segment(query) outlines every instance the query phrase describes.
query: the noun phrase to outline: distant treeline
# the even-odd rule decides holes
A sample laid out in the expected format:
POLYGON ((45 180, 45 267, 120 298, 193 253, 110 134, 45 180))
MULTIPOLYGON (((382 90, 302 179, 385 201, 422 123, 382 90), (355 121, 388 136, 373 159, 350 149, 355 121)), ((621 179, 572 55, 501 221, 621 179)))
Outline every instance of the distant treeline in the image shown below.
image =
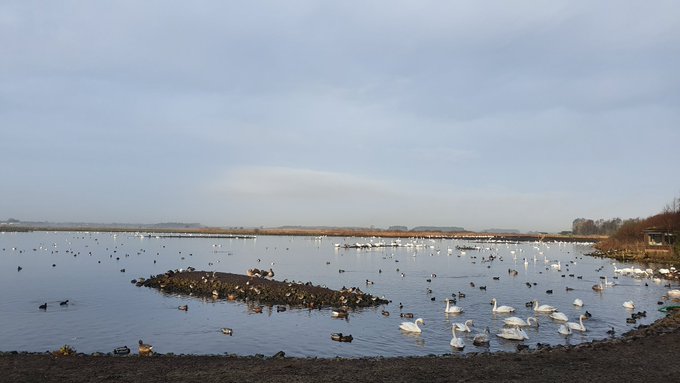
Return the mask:
MULTIPOLYGON (((675 234, 676 239, 680 234, 680 198, 675 198, 671 203, 666 205, 661 213, 649 217, 644 219, 639 218, 626 220, 621 223, 617 231, 614 233, 605 241, 598 243, 597 247, 601 250, 605 251, 616 250, 644 250, 646 245, 644 242, 644 231, 648 229, 653 229, 675 234)), ((676 241, 673 247, 676 255, 680 255, 680 241, 676 241)))
POLYGON ((572 233, 575 235, 611 235, 617 232, 625 223, 630 222, 637 221, 640 219, 629 219, 624 221, 620 218, 616 218, 608 220, 601 219, 595 220, 583 218, 576 218, 572 224, 572 233))

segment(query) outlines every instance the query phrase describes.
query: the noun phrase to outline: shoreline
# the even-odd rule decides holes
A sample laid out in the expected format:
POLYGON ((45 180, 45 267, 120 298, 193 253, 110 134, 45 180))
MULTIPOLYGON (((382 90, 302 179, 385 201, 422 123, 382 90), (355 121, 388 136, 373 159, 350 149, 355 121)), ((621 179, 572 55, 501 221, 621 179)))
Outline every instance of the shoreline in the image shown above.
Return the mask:
POLYGON ((595 341, 572 346, 553 346, 512 353, 474 353, 462 355, 451 354, 422 357, 372 358, 292 358, 277 356, 159 355, 149 357, 78 354, 74 356, 57 357, 51 354, 7 352, 0 353, 0 367, 5 373, 0 376, 0 382, 25 381, 60 382, 143 381, 147 383, 174 381, 201 382, 235 382, 260 381, 283 382, 358 381, 408 382, 419 381, 435 382, 458 381, 564 381, 576 379, 616 379, 623 382, 641 378, 646 382, 674 380, 680 372, 677 356, 680 351, 680 309, 646 326, 640 326, 617 338, 595 341))

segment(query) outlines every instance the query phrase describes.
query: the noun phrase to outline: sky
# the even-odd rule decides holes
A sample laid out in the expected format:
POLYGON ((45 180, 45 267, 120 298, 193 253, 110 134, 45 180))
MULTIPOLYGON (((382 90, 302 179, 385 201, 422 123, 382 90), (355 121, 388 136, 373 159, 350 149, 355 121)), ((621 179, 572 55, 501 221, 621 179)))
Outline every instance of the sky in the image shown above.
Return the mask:
POLYGON ((329 226, 458 226, 470 230, 497 228, 553 232, 570 229, 574 218, 633 218, 654 215, 680 194, 680 74, 680 3, 673 1, 394 1, 58 1, 4 0, 0 10, 0 220, 114 223, 198 222, 210 226, 324 225, 329 226))

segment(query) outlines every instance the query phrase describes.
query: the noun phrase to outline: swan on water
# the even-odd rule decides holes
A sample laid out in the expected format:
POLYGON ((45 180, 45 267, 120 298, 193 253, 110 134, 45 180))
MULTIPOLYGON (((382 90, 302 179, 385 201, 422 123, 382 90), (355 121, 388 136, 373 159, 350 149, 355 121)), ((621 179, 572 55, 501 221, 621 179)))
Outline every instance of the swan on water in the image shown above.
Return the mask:
POLYGON ((550 318, 554 319, 554 320, 566 322, 568 321, 568 317, 564 313, 560 312, 554 312, 550 314, 550 318))
POLYGON ((583 320, 585 317, 585 315, 580 315, 579 319, 579 323, 571 322, 567 322, 567 326, 572 330, 583 332, 587 331, 584 325, 583 324, 583 320))
POLYGON ((455 327, 457 331, 466 332, 471 332, 471 330, 469 326, 474 326, 473 321, 474 320, 467 320, 463 323, 455 323, 454 322, 453 327, 455 327))
POLYGON ((627 309, 634 309, 635 307, 634 303, 631 299, 630 301, 627 301, 623 302, 623 307, 627 309))
POLYGON ((592 289, 596 291, 603 291, 604 289, 604 285, 600 282, 601 283, 592 286, 592 289))
POLYGON ((409 332, 421 333, 422 331, 418 324, 424 325, 424 321, 422 318, 418 318, 413 322, 402 322, 399 327, 403 330, 409 332))
POLYGON ((455 325, 453 326, 452 327, 452 331, 453 337, 450 342, 450 345, 454 348, 458 350, 463 350, 465 346, 463 339, 456 336, 457 327, 455 325))
POLYGON ((463 309, 461 307, 457 306, 451 306, 450 303, 451 302, 450 299, 446 299, 446 304, 445 313, 451 313, 455 314, 462 313, 463 311, 463 309))
POLYGON ((540 305, 539 307, 539 303, 537 299, 536 301, 535 299, 533 309, 536 312, 554 312, 558 309, 554 307, 549 305, 540 305))
POLYGON ((492 301, 493 305, 492 312, 497 313, 506 313, 513 312, 516 310, 512 307, 508 306, 503 306, 497 307, 497 302, 495 298, 493 298, 492 301))
POLYGON ((518 327, 514 327, 512 328, 505 328, 501 329, 501 333, 496 334, 497 336, 505 339, 514 340, 522 340, 529 339, 528 335, 521 329, 518 327))
POLYGON ((668 297, 673 298, 680 298, 680 290, 676 289, 672 289, 667 292, 668 297))
POLYGON ((578 298, 576 298, 573 303, 573 305, 580 307, 582 307, 584 304, 582 300, 578 298))
POLYGON ((565 325, 566 324, 561 324, 558 329, 558 332, 559 334, 567 336, 572 334, 572 331, 570 327, 565 325))
POLYGON ((485 330, 483 333, 479 333, 474 336, 473 341, 473 345, 478 346, 485 346, 489 344, 490 340, 489 336, 490 332, 488 327, 487 326, 485 330))
POLYGON ((536 318, 532 317, 528 317, 526 321, 518 317, 510 317, 504 319, 504 324, 508 326, 516 326, 525 327, 533 325, 531 324, 532 320, 534 325, 538 326, 538 322, 536 318))

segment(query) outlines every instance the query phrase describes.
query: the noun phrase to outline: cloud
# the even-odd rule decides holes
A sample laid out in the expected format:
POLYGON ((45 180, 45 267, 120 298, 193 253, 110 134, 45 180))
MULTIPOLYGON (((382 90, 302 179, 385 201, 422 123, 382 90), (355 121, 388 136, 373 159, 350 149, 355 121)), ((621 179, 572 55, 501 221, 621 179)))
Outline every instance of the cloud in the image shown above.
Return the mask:
POLYGON ((327 202, 350 201, 357 198, 364 200, 371 200, 395 194, 389 184, 382 180, 356 175, 306 169, 299 169, 279 167, 242 167, 231 170, 223 179, 222 183, 216 186, 216 190, 225 192, 229 197, 236 198, 261 199, 275 199, 283 203, 287 200, 327 202))

